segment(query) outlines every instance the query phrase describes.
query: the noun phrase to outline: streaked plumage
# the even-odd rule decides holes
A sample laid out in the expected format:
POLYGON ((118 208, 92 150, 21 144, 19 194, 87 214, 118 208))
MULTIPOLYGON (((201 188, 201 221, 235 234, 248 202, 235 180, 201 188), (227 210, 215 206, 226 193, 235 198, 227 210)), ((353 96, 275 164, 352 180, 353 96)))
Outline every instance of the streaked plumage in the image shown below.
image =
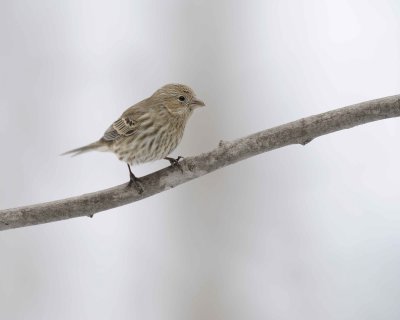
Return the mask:
POLYGON ((83 147, 66 152, 65 154, 70 154, 77 155, 89 151, 109 151, 115 153, 120 160, 125 162, 129 165, 137 164, 162 159, 168 156, 177 146, 182 138, 186 123, 195 108, 205 105, 202 101, 196 98, 194 91, 187 86, 180 84, 167 84, 158 90, 151 96, 127 109, 106 131, 101 139, 93 143, 83 147))

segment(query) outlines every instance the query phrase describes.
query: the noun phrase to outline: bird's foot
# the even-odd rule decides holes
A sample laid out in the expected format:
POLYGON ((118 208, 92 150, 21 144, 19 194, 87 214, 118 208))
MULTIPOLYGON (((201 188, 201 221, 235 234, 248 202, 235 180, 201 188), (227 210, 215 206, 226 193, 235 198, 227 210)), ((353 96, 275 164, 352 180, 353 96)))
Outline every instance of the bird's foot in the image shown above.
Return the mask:
POLYGON ((134 176, 131 176, 128 185, 129 188, 134 187, 139 194, 142 194, 144 191, 142 184, 142 180, 134 176))
POLYGON ((132 172, 129 163, 128 166, 130 176, 130 180, 128 184, 128 186, 129 188, 133 186, 139 194, 142 194, 144 190, 142 186, 142 182, 141 179, 137 178, 132 172))
POLYGON ((173 167, 178 167, 183 174, 183 170, 179 162, 180 160, 184 158, 185 157, 179 156, 175 159, 176 158, 166 157, 164 159, 169 161, 172 168, 173 167))

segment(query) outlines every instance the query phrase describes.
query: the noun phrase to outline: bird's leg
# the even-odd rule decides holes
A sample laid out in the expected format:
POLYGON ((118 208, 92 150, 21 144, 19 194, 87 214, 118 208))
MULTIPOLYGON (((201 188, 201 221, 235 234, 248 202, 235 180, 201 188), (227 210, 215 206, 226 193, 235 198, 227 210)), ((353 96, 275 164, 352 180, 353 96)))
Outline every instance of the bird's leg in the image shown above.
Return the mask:
POLYGON ((166 157, 164 159, 169 161, 172 168, 173 167, 178 167, 183 174, 183 170, 180 164, 179 163, 180 160, 184 158, 185 157, 179 156, 175 159, 176 158, 166 157))
POLYGON ((143 193, 143 189, 141 185, 140 184, 141 180, 135 176, 131 170, 131 168, 129 164, 127 164, 129 171, 130 176, 130 180, 128 184, 128 187, 131 187, 133 183, 139 194, 143 193))

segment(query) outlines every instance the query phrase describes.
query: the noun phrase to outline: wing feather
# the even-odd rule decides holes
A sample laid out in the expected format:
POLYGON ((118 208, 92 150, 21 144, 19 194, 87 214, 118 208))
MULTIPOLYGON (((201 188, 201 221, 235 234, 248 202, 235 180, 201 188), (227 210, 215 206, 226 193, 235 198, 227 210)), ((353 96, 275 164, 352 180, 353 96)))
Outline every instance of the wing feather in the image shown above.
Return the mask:
POLYGON ((116 140, 121 137, 124 137, 132 135, 139 130, 141 124, 144 116, 148 114, 149 108, 152 108, 154 106, 149 105, 147 99, 146 99, 127 109, 118 120, 117 120, 108 128, 104 134, 102 139, 108 141, 112 141, 116 140))

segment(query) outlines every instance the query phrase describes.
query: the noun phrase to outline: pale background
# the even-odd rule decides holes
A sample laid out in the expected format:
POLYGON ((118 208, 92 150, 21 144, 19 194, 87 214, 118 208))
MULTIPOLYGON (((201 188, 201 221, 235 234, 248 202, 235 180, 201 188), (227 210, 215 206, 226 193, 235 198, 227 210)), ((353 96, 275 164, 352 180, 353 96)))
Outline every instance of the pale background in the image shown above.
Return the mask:
MULTIPOLYGON (((0 319, 202 319, 400 319, 400 153, 399 149, 400 119, 393 119, 370 124, 317 139, 305 147, 292 146, 255 157, 140 202, 96 215, 93 219, 84 218, 0 232, 0 319)), ((110 154, 94 153, 75 158, 59 157, 60 153, 96 140, 125 108, 151 94, 156 89, 167 82, 181 82, 192 86, 209 107, 196 111, 189 124, 182 143, 174 155, 194 155, 214 148, 220 139, 229 140, 306 116, 358 102, 400 93, 400 2, 396 0, 175 1, 41 1, 0 0, 0 130, 2 146, 0 168, 0 209, 58 199, 106 188, 128 181, 127 167, 110 154)), ((169 164, 165 161, 133 168, 139 176, 169 164)))

